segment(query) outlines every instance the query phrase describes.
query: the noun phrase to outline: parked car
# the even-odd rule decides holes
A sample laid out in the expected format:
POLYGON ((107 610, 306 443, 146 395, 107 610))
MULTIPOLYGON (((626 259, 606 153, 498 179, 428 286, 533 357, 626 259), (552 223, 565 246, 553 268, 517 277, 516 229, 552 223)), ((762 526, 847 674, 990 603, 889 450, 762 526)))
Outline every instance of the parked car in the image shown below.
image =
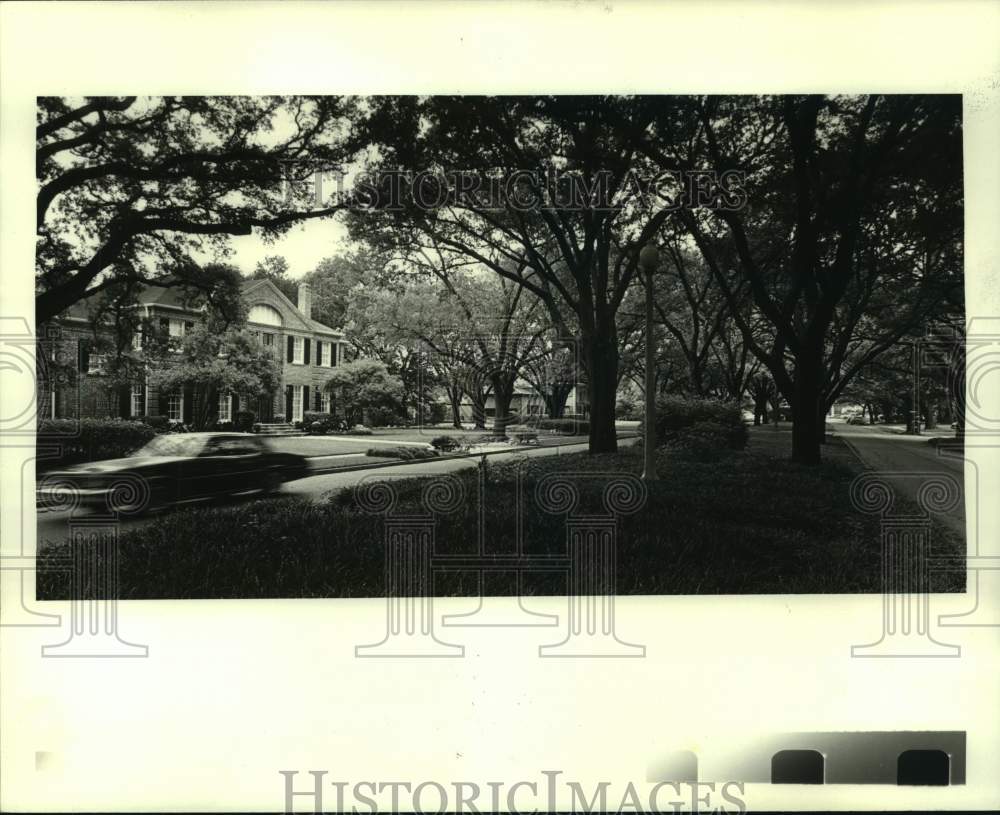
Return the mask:
POLYGON ((279 489, 283 482, 304 476, 308 470, 306 459, 298 455, 273 451, 264 438, 244 433, 199 432, 199 433, 159 435, 127 457, 81 464, 48 473, 38 486, 39 505, 63 505, 71 501, 81 505, 131 514, 211 497, 249 492, 271 493, 279 489))

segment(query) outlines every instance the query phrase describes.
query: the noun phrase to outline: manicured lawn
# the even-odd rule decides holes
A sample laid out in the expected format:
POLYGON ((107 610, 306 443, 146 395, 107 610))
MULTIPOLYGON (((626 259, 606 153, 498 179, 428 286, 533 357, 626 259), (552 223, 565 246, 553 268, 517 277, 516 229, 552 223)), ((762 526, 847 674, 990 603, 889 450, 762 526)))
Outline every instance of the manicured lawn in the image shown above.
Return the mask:
POLYGON ((305 456, 321 456, 354 453, 364 454, 372 445, 363 437, 339 436, 277 436, 266 438, 266 443, 273 449, 279 452, 292 453, 305 456))
MULTIPOLYGON (((861 467, 834 438, 828 446, 828 460, 818 467, 804 467, 765 452, 753 439, 745 452, 723 451, 700 460, 661 450, 658 460, 659 480, 651 483, 645 507, 618 522, 617 591, 621 594, 780 593, 880 593, 881 552, 878 519, 852 510, 847 489, 861 467)), ((252 501, 241 505, 180 511, 121 536, 119 573, 122 598, 314 597, 370 597, 384 594, 384 518, 361 506, 350 488, 319 505, 293 498, 252 501)), ((485 493, 479 495, 479 473, 474 469, 456 473, 465 494, 451 513, 438 516, 435 552, 465 556, 476 552, 478 520, 484 518, 488 552, 516 552, 518 536, 515 508, 520 500, 524 509, 524 555, 559 555, 566 552, 566 516, 541 510, 535 497, 539 479, 553 472, 567 474, 579 485, 579 514, 604 514, 602 491, 615 472, 638 473, 642 467, 638 446, 613 455, 569 454, 487 465, 485 493)), ((44 600, 67 596, 66 575, 44 570, 46 557, 65 554, 57 544, 39 555, 38 596, 44 600)), ((420 496, 431 481, 415 478, 395 482, 397 516, 425 513, 420 496)), ((476 573, 460 571, 437 576, 435 592, 442 595, 477 594, 476 573)), ((527 572, 525 594, 565 594, 565 573, 527 572)), ((964 543, 942 526, 934 530, 934 556, 964 552, 964 543)), ((934 573, 934 591, 963 591, 964 575, 934 573)), ((499 585, 491 593, 509 593, 513 587, 499 585)))

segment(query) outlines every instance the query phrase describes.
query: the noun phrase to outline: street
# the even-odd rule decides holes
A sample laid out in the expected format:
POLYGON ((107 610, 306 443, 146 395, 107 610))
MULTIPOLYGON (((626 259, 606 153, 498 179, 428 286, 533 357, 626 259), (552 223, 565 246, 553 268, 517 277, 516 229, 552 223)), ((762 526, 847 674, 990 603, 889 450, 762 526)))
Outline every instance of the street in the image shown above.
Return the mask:
MULTIPOLYGON (((844 423, 831 423, 831 429, 850 446, 868 467, 877 472, 884 473, 892 485, 915 503, 922 480, 904 476, 915 473, 936 474, 941 473, 954 477, 962 487, 964 496, 964 460, 951 451, 942 452, 929 441, 933 436, 952 437, 953 432, 945 428, 938 431, 931 431, 919 436, 906 435, 884 426, 852 425, 844 423), (895 479, 891 474, 899 474, 895 479)), ((965 514, 964 501, 959 501, 954 510, 937 515, 952 530, 961 534, 965 533, 965 514)))
MULTIPOLYGON (((444 474, 477 466, 481 459, 476 457, 424 461, 420 463, 343 472, 334 472, 316 475, 285 483, 279 494, 305 498, 318 502, 332 492, 355 485, 367 478, 411 478, 444 474)), ((37 517, 38 547, 43 548, 46 543, 64 540, 69 534, 70 512, 40 512, 37 517)), ((587 442, 576 444, 516 450, 509 453, 491 454, 487 460, 492 463, 511 460, 520 457, 563 455, 586 451, 587 442)), ((122 532, 155 523, 160 516, 154 513, 136 518, 123 518, 119 520, 119 528, 122 532)), ((240 501, 255 500, 258 496, 248 496, 213 500, 212 505, 230 505, 240 501)), ((619 446, 624 447, 636 442, 636 437, 619 439, 619 446)), ((209 502, 203 502, 195 506, 207 506, 209 502)), ((173 511, 185 512, 184 507, 173 511)))

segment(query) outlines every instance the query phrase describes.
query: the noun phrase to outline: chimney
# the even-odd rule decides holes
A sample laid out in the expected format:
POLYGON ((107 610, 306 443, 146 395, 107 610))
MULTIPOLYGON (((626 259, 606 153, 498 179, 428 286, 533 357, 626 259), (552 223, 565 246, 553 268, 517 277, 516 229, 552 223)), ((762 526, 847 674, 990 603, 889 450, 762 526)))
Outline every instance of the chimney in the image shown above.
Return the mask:
POLYGON ((311 307, 312 303, 311 296, 311 290, 310 286, 306 281, 299 284, 297 291, 298 295, 297 309, 301 312, 308 318, 312 318, 311 307))

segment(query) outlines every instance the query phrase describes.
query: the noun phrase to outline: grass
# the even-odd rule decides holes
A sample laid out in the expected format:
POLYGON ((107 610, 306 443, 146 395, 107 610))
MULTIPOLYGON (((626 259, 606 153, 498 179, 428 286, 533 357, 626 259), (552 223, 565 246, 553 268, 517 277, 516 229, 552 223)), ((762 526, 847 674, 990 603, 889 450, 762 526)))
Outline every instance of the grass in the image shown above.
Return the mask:
POLYGON ((275 436, 266 438, 265 442, 274 450, 278 452, 292 453, 309 457, 352 453, 365 454, 371 444, 367 441, 368 437, 332 436, 275 436))
MULTIPOLYGON (((704 461, 661 449, 658 461, 659 480, 651 483, 645 507, 618 522, 617 593, 622 594, 778 593, 868 593, 880 591, 880 533, 878 519, 852 511, 847 490, 860 467, 835 439, 829 446, 831 459, 816 467, 805 467, 763 452, 754 440, 746 452, 725 452, 704 461)), ((236 506, 177 511, 143 527, 123 533, 120 542, 120 597, 127 598, 320 597, 367 597, 384 595, 384 519, 360 507, 353 490, 343 490, 321 505, 290 498, 259 500, 236 506)), ((525 557, 566 554, 566 516, 541 511, 534 497, 538 480, 553 471, 571 475, 580 486, 580 513, 604 513, 600 495, 611 474, 641 471, 640 449, 630 447, 615 455, 538 457, 487 465, 484 497, 478 495, 479 472, 473 469, 456 473, 465 494, 452 513, 438 516, 435 552, 467 556, 477 552, 480 511, 489 552, 516 553, 518 537, 515 515, 519 475, 525 515, 522 549, 525 557)), ((64 544, 47 548, 39 555, 38 598, 54 599, 67 597, 66 576, 44 569, 47 558, 66 554, 64 544)), ((396 493, 395 516, 424 513, 420 495, 433 480, 416 478, 392 482, 396 493)), ((436 595, 478 594, 475 571, 436 574, 436 595)), ((529 594, 564 594, 567 583, 563 572, 527 572, 524 591, 529 594)), ((964 542, 942 528, 934 530, 935 555, 964 553, 964 542)), ((934 591, 963 591, 963 574, 935 575, 934 591)), ((501 586, 490 593, 509 593, 501 586)))

